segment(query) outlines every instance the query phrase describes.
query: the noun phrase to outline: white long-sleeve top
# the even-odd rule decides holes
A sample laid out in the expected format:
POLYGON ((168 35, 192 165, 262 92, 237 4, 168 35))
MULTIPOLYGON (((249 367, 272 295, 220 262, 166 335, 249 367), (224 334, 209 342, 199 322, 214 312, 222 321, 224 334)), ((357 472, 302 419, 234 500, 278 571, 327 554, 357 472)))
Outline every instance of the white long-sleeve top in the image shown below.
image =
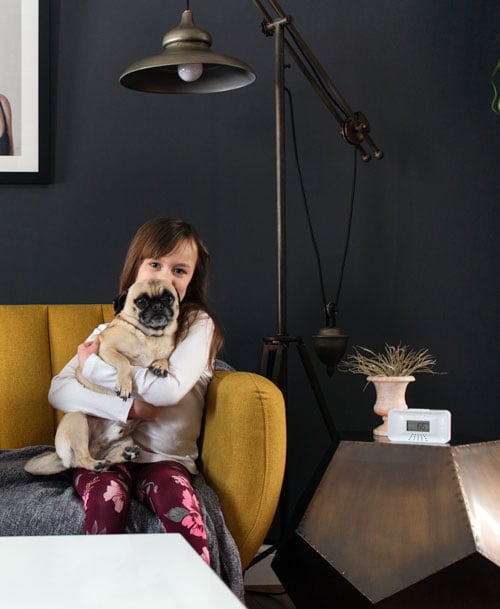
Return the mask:
MULTIPOLYGON (((178 344, 170 358, 169 375, 163 378, 158 377, 145 368, 133 367, 133 388, 132 397, 126 400, 116 396, 97 393, 81 385, 75 377, 79 357, 73 357, 52 381, 49 391, 49 401, 57 409, 63 412, 81 411, 87 414, 103 418, 126 422, 135 396, 161 409, 160 415, 153 421, 142 421, 134 433, 134 441, 142 448, 136 462, 146 463, 167 460, 179 462, 193 473, 197 473, 196 462, 198 455, 197 442, 200 432, 207 387, 212 375, 208 362, 210 346, 214 330, 213 320, 206 313, 200 313, 190 326, 187 336, 178 344)), ((82 371, 83 375, 92 382, 114 391, 116 382, 116 369, 93 353, 87 360, 82 371)), ((107 324, 102 324, 95 329, 88 340, 92 340, 106 328, 107 324)))

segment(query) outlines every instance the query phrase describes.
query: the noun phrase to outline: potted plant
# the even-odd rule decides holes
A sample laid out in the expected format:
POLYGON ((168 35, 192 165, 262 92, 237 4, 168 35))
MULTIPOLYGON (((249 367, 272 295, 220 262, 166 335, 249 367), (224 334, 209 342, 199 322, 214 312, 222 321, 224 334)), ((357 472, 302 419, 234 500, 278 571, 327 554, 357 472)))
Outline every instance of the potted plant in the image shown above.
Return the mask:
POLYGON ((372 382, 376 391, 376 401, 374 407, 374 411, 383 418, 383 423, 374 429, 374 434, 380 436, 387 436, 387 422, 388 412, 393 409, 408 409, 405 398, 406 389, 409 383, 415 380, 414 373, 429 373, 436 374, 435 370, 436 360, 426 349, 412 350, 408 346, 400 344, 396 346, 386 344, 383 352, 376 352, 365 347, 354 347, 354 351, 339 366, 340 371, 366 375, 368 382, 372 382))

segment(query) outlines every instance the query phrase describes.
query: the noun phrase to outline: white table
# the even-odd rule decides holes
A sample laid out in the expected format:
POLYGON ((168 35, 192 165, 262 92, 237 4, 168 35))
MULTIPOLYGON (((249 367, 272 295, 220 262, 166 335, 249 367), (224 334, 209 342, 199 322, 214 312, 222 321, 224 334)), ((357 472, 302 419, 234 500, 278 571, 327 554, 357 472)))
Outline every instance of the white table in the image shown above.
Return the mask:
POLYGON ((204 562, 179 534, 130 534, 123 535, 67 536, 0 537, 0 595, 2 607, 11 607, 17 609, 102 609, 118 608, 129 609, 162 607, 166 609, 240 609, 244 606, 222 581, 204 562))

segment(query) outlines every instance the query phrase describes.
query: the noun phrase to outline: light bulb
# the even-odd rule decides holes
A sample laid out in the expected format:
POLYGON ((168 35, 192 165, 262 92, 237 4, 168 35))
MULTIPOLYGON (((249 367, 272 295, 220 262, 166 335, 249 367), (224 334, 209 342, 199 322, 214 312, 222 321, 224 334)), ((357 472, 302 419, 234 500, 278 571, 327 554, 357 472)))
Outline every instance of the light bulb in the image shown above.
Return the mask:
POLYGON ((179 64, 177 69, 179 77, 183 80, 187 82, 192 82, 198 80, 201 76, 203 72, 203 64, 197 63, 191 63, 187 64, 179 64))

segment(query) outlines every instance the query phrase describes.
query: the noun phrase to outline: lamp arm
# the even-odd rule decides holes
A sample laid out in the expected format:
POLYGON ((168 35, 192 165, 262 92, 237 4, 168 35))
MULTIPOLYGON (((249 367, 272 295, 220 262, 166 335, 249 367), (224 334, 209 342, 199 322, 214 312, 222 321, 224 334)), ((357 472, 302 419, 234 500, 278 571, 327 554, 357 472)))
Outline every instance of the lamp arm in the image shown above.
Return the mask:
MULTIPOLYGON (((304 40, 293 23, 291 17, 286 15, 276 0, 269 0, 269 3, 280 19, 284 21, 283 28, 290 33, 294 43, 308 64, 307 66, 287 39, 284 40, 285 46, 292 58, 311 84, 324 104, 342 128, 342 134, 347 141, 358 149, 364 162, 370 160, 371 156, 361 145, 364 141, 373 152, 376 159, 383 159, 383 153, 375 143, 369 134, 370 127, 366 116, 359 111, 354 113, 335 85, 324 68, 304 40)), ((274 30, 266 26, 272 23, 272 17, 260 0, 252 0, 257 9, 261 12, 265 20, 264 29, 270 36, 274 30)))
POLYGON ((352 115, 342 116, 337 109, 338 105, 332 99, 331 93, 325 92, 324 87, 319 84, 310 70, 304 63, 293 47, 290 46, 285 39, 285 45, 290 55, 308 80, 326 107, 342 128, 342 133, 347 141, 356 146, 361 155, 361 158, 365 161, 369 161, 371 157, 361 144, 363 140, 367 140, 367 130, 363 128, 361 137, 356 130, 358 120, 350 117, 355 117, 354 112, 352 115))

